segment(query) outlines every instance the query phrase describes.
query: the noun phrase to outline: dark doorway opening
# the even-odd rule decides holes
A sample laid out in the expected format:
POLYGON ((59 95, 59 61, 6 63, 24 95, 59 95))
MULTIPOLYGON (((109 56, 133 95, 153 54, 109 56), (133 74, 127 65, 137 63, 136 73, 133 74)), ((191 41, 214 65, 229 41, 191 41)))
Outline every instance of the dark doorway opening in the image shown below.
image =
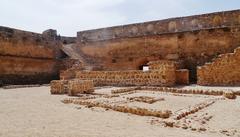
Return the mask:
POLYGON ((192 84, 196 84, 197 82, 197 68, 198 64, 195 62, 197 61, 189 60, 185 62, 184 63, 184 68, 189 70, 189 83, 192 84))
POLYGON ((196 84, 197 82, 197 69, 191 69, 190 71, 189 69, 190 76, 189 74, 190 84, 196 84))

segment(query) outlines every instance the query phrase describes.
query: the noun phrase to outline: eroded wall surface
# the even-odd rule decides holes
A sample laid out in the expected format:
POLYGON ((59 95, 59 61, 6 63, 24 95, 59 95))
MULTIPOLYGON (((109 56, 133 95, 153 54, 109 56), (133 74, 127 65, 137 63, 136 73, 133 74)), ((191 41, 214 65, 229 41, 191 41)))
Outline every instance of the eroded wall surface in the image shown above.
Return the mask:
POLYGON ((199 67, 198 68, 198 82, 196 82, 200 85, 207 85, 226 86, 240 86, 240 48, 236 48, 238 49, 235 49, 234 53, 231 53, 220 55, 218 59, 217 57, 212 63, 207 63, 206 65, 199 67))
MULTIPOLYGON (((62 42, 61 37, 54 35, 49 35, 49 32, 47 31, 42 34, 18 30, 10 28, 4 27, 0 27, 0 84, 36 84, 47 83, 53 79, 58 79, 59 75, 59 69, 63 66, 60 66, 63 54, 60 50, 59 46, 60 46, 62 42)), ((71 38, 69 39, 66 37, 64 39, 66 42, 74 40, 71 38)))
POLYGON ((58 62, 54 60, 47 59, 38 59, 28 58, 18 57, 4 56, 0 56, 0 63, 1 67, 0 68, 0 72, 1 82, 4 84, 42 84, 52 80, 53 79, 58 79, 58 62))
POLYGON ((195 82, 197 77, 196 72, 197 67, 202 65, 221 54, 232 52, 236 47, 240 46, 240 10, 235 11, 231 11, 200 15, 180 18, 176 18, 158 21, 121 26, 107 28, 87 31, 78 32, 78 53, 84 58, 83 62, 92 67, 93 70, 133 70, 138 69, 150 61, 162 59, 181 61, 183 65, 182 69, 190 69, 190 80, 195 82))

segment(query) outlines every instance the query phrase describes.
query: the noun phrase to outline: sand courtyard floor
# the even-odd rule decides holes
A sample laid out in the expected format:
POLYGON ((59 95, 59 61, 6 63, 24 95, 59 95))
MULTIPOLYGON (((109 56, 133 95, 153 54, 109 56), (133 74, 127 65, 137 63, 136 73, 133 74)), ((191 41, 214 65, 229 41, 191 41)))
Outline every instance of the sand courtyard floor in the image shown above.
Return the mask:
POLYGON ((240 98, 233 100, 229 100, 218 96, 196 95, 190 95, 163 93, 159 93, 151 91, 137 91, 130 94, 119 94, 119 96, 106 97, 102 96, 97 96, 101 94, 106 95, 110 95, 110 91, 117 88, 111 87, 107 87, 96 89, 96 95, 87 96, 89 101, 92 101, 102 103, 116 104, 122 106, 136 107, 149 109, 162 110, 171 110, 173 116, 167 119, 151 116, 141 116, 128 113, 124 113, 104 108, 72 104, 64 104, 61 100, 68 99, 78 99, 74 97, 69 97, 66 95, 50 95, 50 87, 46 86, 41 87, 22 88, 12 89, 0 89, 0 137, 114 137, 167 137, 176 137, 180 136, 185 137, 206 137, 233 136, 240 137, 240 98), (193 106, 210 101, 215 101, 196 112, 178 120, 174 120, 174 116, 178 114, 181 110, 189 109, 193 106), (157 101, 153 103, 139 102, 137 97, 144 97, 155 98, 157 101), (174 121, 174 126, 166 126, 164 122, 168 121, 169 119, 174 121))

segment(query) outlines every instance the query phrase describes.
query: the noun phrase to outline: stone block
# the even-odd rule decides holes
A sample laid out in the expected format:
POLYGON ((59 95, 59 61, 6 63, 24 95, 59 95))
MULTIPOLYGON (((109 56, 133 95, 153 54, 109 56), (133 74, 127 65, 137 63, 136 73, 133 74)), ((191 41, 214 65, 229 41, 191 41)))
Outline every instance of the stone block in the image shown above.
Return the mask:
POLYGON ((67 94, 68 90, 68 86, 67 88, 68 84, 68 81, 66 80, 54 80, 50 82, 51 89, 50 90, 51 94, 67 94))
POLYGON ((236 99, 237 97, 235 93, 231 91, 227 91, 229 92, 224 92, 223 95, 225 98, 232 99, 236 99))

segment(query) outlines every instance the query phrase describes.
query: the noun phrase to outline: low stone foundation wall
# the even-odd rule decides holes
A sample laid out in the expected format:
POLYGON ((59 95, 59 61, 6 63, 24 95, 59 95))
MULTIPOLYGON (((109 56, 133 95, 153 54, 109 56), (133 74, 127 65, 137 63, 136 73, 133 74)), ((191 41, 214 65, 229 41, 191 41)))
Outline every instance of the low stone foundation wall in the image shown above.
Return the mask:
POLYGON ((89 80, 80 80, 74 79, 72 80, 55 80, 51 81, 51 91, 50 89, 51 94, 68 94, 70 96, 74 96, 78 94, 86 93, 90 93, 94 92, 94 90, 93 81, 89 80))
POLYGON ((85 71, 81 71, 76 73, 76 78, 82 80, 93 80, 95 86, 142 86, 146 85, 155 86, 171 86, 175 85, 176 78, 175 74, 175 70, 174 68, 170 69, 162 71, 160 70, 152 70, 147 72, 139 71, 91 71, 89 72, 85 71))
POLYGON ((96 102, 85 100, 83 100, 70 98, 68 99, 64 99, 62 102, 66 104, 70 104, 71 103, 79 105, 84 105, 88 107, 99 107, 109 109, 120 112, 129 113, 142 116, 150 116, 157 117, 165 119, 170 117, 172 113, 170 110, 159 111, 144 109, 145 108, 133 107, 125 106, 109 104, 105 103, 96 102))
POLYGON ((140 70, 118 71, 81 71, 80 69, 76 69, 72 68, 67 70, 60 73, 60 79, 63 80, 79 79, 82 80, 93 80, 95 86, 173 86, 177 84, 189 84, 189 70, 185 69, 177 70, 175 69, 179 68, 180 63, 174 62, 176 61, 163 60, 160 60, 156 61, 152 61, 148 63, 149 67, 149 71, 144 72, 140 70))

